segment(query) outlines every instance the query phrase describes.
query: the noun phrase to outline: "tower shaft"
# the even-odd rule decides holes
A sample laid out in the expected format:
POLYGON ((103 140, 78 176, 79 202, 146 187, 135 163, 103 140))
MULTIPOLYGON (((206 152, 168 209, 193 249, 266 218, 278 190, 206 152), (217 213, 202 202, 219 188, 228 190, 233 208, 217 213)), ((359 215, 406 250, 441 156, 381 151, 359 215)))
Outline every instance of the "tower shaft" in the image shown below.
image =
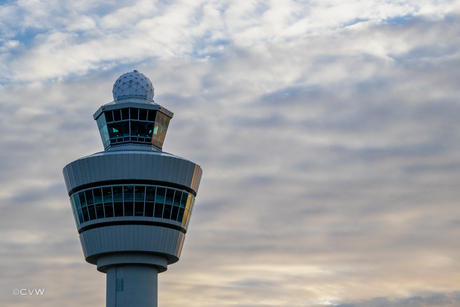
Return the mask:
POLYGON ((97 261, 98 270, 106 273, 106 307, 157 307, 158 303, 158 273, 165 270, 168 262, 168 260, 162 256, 145 253, 135 252, 137 253, 130 252, 113 254, 100 257, 97 261))
POLYGON ((106 294, 106 307, 158 307, 158 269, 153 266, 141 264, 125 264, 108 267, 106 274, 107 285, 106 294))

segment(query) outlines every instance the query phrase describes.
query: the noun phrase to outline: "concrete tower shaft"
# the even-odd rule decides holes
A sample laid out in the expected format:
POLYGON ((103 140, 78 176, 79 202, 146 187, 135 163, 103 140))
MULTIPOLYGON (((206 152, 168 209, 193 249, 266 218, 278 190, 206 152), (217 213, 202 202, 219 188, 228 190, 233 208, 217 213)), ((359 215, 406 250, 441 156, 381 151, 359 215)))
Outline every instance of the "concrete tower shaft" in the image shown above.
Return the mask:
POLYGON ((103 106, 93 115, 97 123, 105 150, 70 163, 62 170, 86 261, 97 266, 98 270, 107 274, 107 307, 119 306, 157 306, 157 274, 167 270, 167 266, 179 260, 202 173, 201 167, 190 161, 162 151, 162 147, 168 126, 173 113, 153 102, 153 87, 149 79, 135 70, 119 78, 114 86, 114 101, 103 106), (130 92, 131 77, 141 83, 134 91, 130 92))

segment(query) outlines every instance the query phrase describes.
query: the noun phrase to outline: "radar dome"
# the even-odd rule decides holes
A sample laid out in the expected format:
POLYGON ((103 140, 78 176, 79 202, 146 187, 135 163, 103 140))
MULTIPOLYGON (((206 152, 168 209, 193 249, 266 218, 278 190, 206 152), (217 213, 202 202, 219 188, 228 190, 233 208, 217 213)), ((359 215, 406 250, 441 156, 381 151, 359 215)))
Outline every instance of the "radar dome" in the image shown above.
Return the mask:
POLYGON ((154 93, 154 89, 152 84, 150 80, 145 75, 141 73, 136 70, 131 71, 122 75, 117 79, 113 86, 113 97, 115 101, 130 98, 135 98, 142 99, 153 100, 154 93))

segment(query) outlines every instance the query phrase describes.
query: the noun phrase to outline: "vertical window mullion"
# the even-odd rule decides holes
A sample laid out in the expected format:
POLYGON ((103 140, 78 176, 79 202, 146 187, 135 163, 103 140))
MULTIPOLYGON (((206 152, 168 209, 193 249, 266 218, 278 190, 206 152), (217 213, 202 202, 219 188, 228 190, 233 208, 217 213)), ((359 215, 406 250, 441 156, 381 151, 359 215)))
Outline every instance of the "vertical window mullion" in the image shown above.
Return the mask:
POLYGON ((132 108, 129 108, 129 118, 128 122, 129 128, 129 139, 131 142, 131 135, 132 137, 131 128, 131 112, 132 108))
POLYGON ((176 217, 176 220, 177 222, 180 215, 180 211, 182 207, 181 206, 182 202, 182 198, 183 198, 185 194, 181 191, 181 197, 179 201, 178 209, 178 213, 176 217))
POLYGON ((153 213, 153 217, 155 217, 155 212, 157 204, 156 198, 157 198, 158 189, 155 185, 154 190, 154 198, 153 202, 154 200, 153 213))
POLYGON ((124 192, 125 186, 123 185, 121 187, 122 203, 123 211, 123 215, 121 216, 125 216, 125 199, 124 192))
POLYGON ((107 217, 105 211, 105 206, 104 195, 102 187, 100 187, 101 193, 102 203, 104 218, 106 218, 107 217))
POLYGON ((94 211, 95 219, 98 219, 97 215, 96 204, 94 195, 93 190, 94 189, 89 189, 91 190, 91 194, 93 199, 93 203, 94 211))
POLYGON ((144 186, 144 196, 143 205, 144 203, 143 208, 143 215, 141 216, 145 217, 146 205, 146 198, 147 190, 147 186, 144 186))
POLYGON ((164 218, 165 211, 166 207, 168 205, 167 202, 168 189, 170 188, 165 188, 165 196, 163 210, 162 214, 162 218, 164 218))
POLYGON ((111 185, 110 187, 112 198, 112 217, 115 217, 115 204, 114 195, 113 188, 111 185))

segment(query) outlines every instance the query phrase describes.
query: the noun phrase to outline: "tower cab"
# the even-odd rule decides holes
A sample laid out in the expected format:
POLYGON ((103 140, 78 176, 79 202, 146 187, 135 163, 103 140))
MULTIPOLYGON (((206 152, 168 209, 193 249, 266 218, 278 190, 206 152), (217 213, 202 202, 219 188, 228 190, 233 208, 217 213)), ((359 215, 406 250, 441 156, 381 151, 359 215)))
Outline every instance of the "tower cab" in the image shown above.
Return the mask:
POLYGON ((161 152, 170 120, 173 116, 172 112, 155 103, 153 99, 154 93, 154 89, 150 80, 144 75, 136 70, 119 76, 114 85, 112 93, 114 101, 99 108, 93 116, 97 123, 103 144, 105 150, 113 150, 115 146, 128 145, 148 146, 161 152))

